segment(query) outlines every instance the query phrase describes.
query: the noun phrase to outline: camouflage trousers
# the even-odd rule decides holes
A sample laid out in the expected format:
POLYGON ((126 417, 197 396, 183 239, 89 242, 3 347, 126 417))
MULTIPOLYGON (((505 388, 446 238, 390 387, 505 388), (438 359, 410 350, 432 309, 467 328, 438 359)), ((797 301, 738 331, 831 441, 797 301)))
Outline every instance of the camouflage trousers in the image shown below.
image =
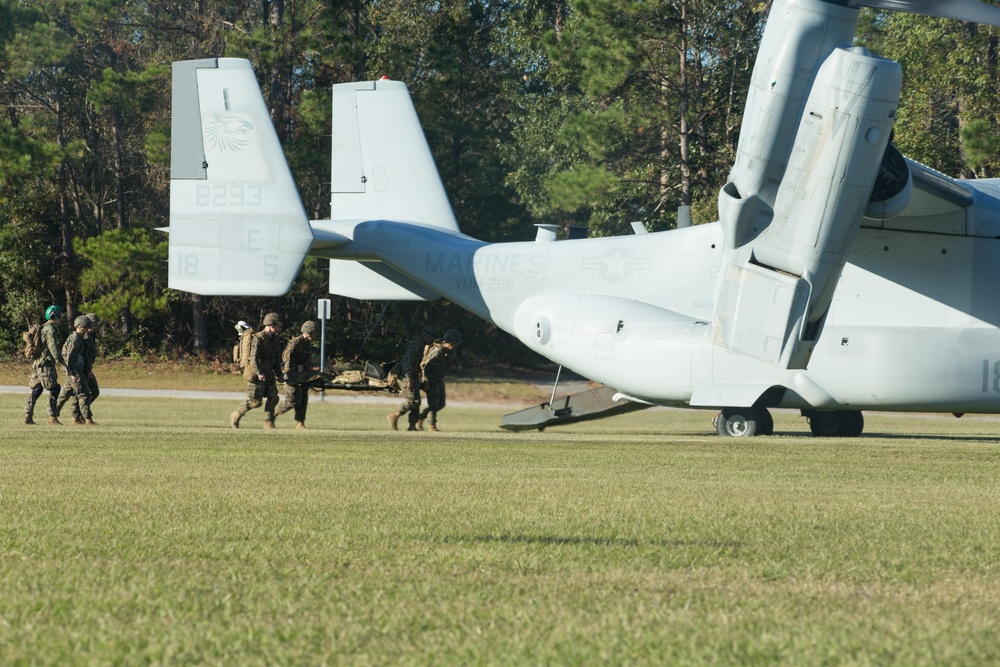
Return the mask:
POLYGON ((281 398, 274 415, 276 417, 290 410, 294 409, 294 417, 297 422, 304 422, 308 403, 309 392, 310 384, 299 384, 295 385, 286 383, 281 390, 281 398))
POLYGON ((420 418, 421 397, 419 380, 401 378, 402 391, 403 401, 398 412, 399 417, 409 413, 408 418, 409 424, 414 425, 420 418))
POLYGON ((275 408, 278 402, 278 396, 275 378, 271 377, 262 382, 248 382, 246 392, 247 399, 241 403, 236 410, 241 417, 251 410, 264 405, 264 422, 273 422, 275 408))
POLYGON ((92 396, 87 375, 81 373, 76 376, 67 378, 66 388, 59 397, 56 404, 56 416, 58 417, 66 402, 70 402, 73 418, 91 419, 92 415, 90 407, 92 396))
POLYGON ((426 389, 427 407, 421 414, 420 419, 428 419, 430 426, 436 426, 437 412, 445 408, 446 402, 446 394, 445 383, 442 381, 429 381, 426 389))
POLYGON ((54 363, 43 365, 34 369, 29 379, 29 385, 30 392, 25 405, 25 413, 27 417, 33 417, 34 409, 37 400, 46 389, 50 392, 49 398, 48 413, 50 417, 58 416, 57 402, 61 389, 54 363))
MULTIPOLYGON (((88 405, 92 406, 100 394, 100 389, 95 377, 92 372, 86 379, 89 389, 90 397, 88 405)), ((71 413, 74 420, 78 420, 84 418, 79 407, 79 401, 70 401, 71 413)), ((60 412, 64 404, 64 401, 58 401, 58 408, 60 412)))

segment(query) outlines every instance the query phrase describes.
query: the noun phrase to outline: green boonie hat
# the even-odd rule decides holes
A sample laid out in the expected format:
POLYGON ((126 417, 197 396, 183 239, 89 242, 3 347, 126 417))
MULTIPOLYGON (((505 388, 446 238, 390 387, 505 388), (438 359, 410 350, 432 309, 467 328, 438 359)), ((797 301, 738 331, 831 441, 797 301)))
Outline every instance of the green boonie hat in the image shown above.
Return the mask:
POLYGON ((93 327, 92 321, 86 316, 78 316, 74 321, 74 327, 88 328, 88 329, 93 327))
POLYGON ((455 345, 461 344, 461 335, 459 331, 452 329, 448 329, 444 334, 442 338, 443 342, 457 344, 455 345))
POLYGON ((280 319, 277 313, 272 312, 266 315, 263 321, 263 326, 270 326, 278 324, 280 325, 280 319))
POLYGON ((314 321, 307 321, 301 325, 300 331, 305 334, 313 335, 317 332, 318 328, 314 321))

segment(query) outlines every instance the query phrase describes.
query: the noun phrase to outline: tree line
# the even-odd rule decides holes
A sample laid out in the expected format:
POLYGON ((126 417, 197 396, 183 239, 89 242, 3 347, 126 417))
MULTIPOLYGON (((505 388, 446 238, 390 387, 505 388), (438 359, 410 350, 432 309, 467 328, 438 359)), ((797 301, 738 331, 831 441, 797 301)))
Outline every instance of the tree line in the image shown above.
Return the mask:
MULTIPOLYGON (((53 302, 65 306, 70 315, 96 311, 107 323, 102 334, 103 353, 113 355, 226 355, 234 342, 236 320, 259 321, 267 311, 279 311, 290 328, 314 317, 317 298, 334 300, 328 339, 341 356, 389 359, 400 342, 425 325, 463 329, 469 354, 499 363, 518 363, 527 352, 517 341, 445 302, 426 304, 361 302, 329 295, 325 262, 309 258, 288 294, 278 299, 201 297, 166 289, 166 236, 157 229, 168 225, 171 62, 224 55, 252 60, 308 214, 316 220, 329 217, 330 85, 385 76, 408 83, 462 231, 487 241, 529 240, 535 223, 588 228, 591 235, 628 234, 630 221, 642 220, 651 231, 672 228, 678 206, 690 206, 696 224, 716 219, 716 198, 733 161, 744 99, 769 3, 751 0, 259 0, 196 0, 149 3, 129 0, 0 0, 0 329, 0 357, 15 354, 20 332, 53 302)), ((904 90, 895 143, 907 154, 955 176, 990 177, 998 168, 997 31, 980 26, 865 10, 858 41, 904 65, 904 90)))

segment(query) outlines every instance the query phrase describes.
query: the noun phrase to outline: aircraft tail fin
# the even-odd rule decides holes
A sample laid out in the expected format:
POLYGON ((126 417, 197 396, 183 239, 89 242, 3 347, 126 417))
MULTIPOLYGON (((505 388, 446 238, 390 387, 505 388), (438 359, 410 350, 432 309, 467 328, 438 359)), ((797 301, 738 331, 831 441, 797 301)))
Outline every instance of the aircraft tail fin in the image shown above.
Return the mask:
POLYGON ((250 63, 243 59, 215 58, 174 63, 173 69, 169 257, 169 287, 204 295, 281 295, 288 291, 313 241, 313 234, 250 63))
POLYGON ((389 220, 416 223, 456 231, 458 226, 405 83, 384 79, 377 81, 338 84, 333 86, 332 169, 331 220, 338 221, 389 220))

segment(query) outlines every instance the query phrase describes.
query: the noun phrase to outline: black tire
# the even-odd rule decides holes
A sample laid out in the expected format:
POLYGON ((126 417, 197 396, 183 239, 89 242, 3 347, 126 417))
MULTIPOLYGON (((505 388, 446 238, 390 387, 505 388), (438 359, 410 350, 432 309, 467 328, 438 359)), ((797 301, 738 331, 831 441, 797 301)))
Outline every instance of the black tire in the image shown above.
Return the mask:
POLYGON ((820 411, 812 411, 806 414, 812 434, 817 437, 859 437, 864 429, 864 420, 861 411, 839 410, 826 412, 820 411))
POLYGON ((774 422, 771 413, 765 408, 758 408, 761 418, 760 427, 758 431, 758 435, 768 436, 773 435, 774 429, 774 422))
POLYGON ((860 437, 864 429, 864 418, 862 412, 858 411, 849 411, 851 418, 851 425, 848 433, 848 437, 860 437))

